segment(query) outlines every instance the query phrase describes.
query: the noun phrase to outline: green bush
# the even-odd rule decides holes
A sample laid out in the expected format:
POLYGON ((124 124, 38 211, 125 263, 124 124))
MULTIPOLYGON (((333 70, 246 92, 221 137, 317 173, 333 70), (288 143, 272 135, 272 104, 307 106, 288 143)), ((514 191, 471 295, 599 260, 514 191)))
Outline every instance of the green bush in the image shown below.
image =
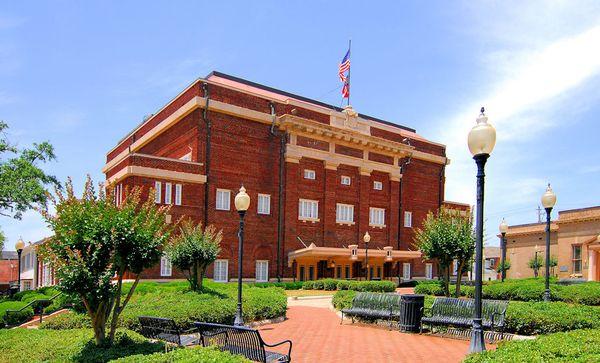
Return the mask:
POLYGON ((313 281, 313 289, 316 290, 323 290, 324 288, 324 284, 323 280, 317 280, 313 281))
POLYGON ((558 285, 559 288, 556 294, 557 299, 562 301, 587 305, 600 305, 600 282, 586 282, 586 283, 567 285, 558 285))
POLYGON ((62 330, 69 329, 74 329, 91 328, 91 322, 87 314, 83 314, 70 311, 65 313, 60 314, 47 319, 43 321, 39 328, 42 329, 62 330))
POLYGON ((285 290, 298 290, 303 288, 303 282, 299 281, 295 281, 297 282, 260 282, 251 284, 252 286, 257 287, 279 287, 284 289, 285 290))
POLYGON ((350 290, 365 292, 393 292, 396 290, 396 286, 394 282, 390 281, 360 281, 358 282, 354 282, 348 286, 350 290))
POLYGON ((522 302, 514 301, 509 303, 506 315, 506 331, 513 333, 525 335, 534 335, 568 331, 577 329, 600 328, 600 307, 587 306, 583 305, 574 305, 561 302, 522 302))
POLYGON ((324 279, 320 281, 322 281, 324 290, 330 291, 338 289, 337 288, 338 280, 330 279, 324 279))
POLYGON ((350 285, 352 281, 346 280, 338 280, 336 288, 338 289, 336 290, 348 290, 350 285))
POLYGON ((558 333, 539 337, 535 340, 513 341, 501 343, 496 350, 488 351, 478 354, 473 354, 467 357, 464 363, 519 362, 562 362, 566 363, 577 362, 600 362, 600 330, 577 330, 566 333, 558 333))
POLYGON ((332 299, 332 303, 334 307, 338 310, 346 309, 351 307, 352 303, 352 299, 353 299, 357 292, 352 290, 338 290, 334 295, 332 299))
POLYGON ((302 283, 304 284, 303 285, 302 289, 306 290, 310 290, 314 289, 314 281, 306 281, 302 283))
POLYGON ((6 310, 18 310, 27 305, 27 302, 17 301, 4 301, 0 303, 0 321, 3 321, 2 325, 6 324, 11 326, 19 324, 31 319, 33 316, 33 308, 29 307, 20 312, 12 312, 6 317, 6 310))
POLYGON ((240 355, 234 355, 227 352, 222 352, 215 348, 207 348, 195 347, 193 348, 184 348, 176 349, 167 353, 156 353, 148 355, 134 355, 113 361, 116 363, 170 363, 175 362, 198 363, 240 363, 251 362, 240 355))
POLYGON ((32 329, 18 329, 0 330, 0 362, 12 363, 23 362, 64 362, 68 361, 75 362, 107 362, 122 357, 138 354, 149 354, 164 351, 164 344, 150 342, 135 332, 119 331, 116 337, 114 346, 107 348, 97 347, 93 340, 93 332, 88 329, 79 329, 59 331, 32 329))
POLYGON ((414 290, 415 294, 422 294, 427 295, 440 296, 445 295, 442 286, 442 282, 437 280, 433 280, 431 281, 422 281, 417 284, 414 290))

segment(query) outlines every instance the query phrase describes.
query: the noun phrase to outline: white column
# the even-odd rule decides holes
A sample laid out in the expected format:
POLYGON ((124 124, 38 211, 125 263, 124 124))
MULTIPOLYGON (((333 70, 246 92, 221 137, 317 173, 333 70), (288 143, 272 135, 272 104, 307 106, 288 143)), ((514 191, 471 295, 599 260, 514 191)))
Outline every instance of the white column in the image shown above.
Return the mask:
POLYGON ((596 251, 589 249, 588 252, 588 281, 592 281, 596 280, 597 263, 597 259, 596 258, 597 254, 596 251))

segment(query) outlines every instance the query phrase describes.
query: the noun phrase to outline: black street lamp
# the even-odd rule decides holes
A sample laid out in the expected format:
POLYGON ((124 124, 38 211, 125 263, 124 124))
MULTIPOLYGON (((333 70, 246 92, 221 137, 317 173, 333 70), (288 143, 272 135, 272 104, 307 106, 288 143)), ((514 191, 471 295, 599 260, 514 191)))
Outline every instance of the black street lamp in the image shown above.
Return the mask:
POLYGON ((371 238, 368 232, 368 230, 363 237, 363 240, 365 244, 365 258, 366 272, 365 277, 366 275, 366 280, 368 281, 370 280, 370 276, 368 260, 368 243, 370 242, 370 238, 371 238))
POLYGON ((534 259, 534 277, 537 278, 538 276, 539 268, 538 259, 538 255, 539 249, 537 243, 535 246, 534 252, 535 250, 534 259))
POLYGON ((483 329, 482 324, 482 284, 483 232, 484 182, 485 174, 484 172, 485 164, 491 153, 495 145, 496 137, 496 132, 493 126, 487 123, 488 118, 484 113, 484 109, 482 106, 481 113, 477 119, 477 125, 473 127, 468 136, 468 143, 469 149, 477 165, 477 179, 476 232, 475 275, 475 308, 473 322, 472 335, 470 345, 470 353, 481 352, 486 350, 485 346, 483 329))
POLYGON ((551 212, 556 202, 557 197, 548 183, 547 191, 542 196, 541 200, 546 212, 546 242, 545 265, 545 284, 544 301, 550 301, 550 287, 549 283, 550 273, 550 234, 551 216, 551 212))
POLYGON ((23 250, 25 246, 25 244, 21 237, 15 244, 15 248, 17 252, 18 256, 18 290, 20 293, 21 289, 21 255, 23 250))
POLYGON ((235 197, 234 203, 240 217, 240 222, 238 234, 238 296, 237 309, 234 324, 236 326, 244 326, 242 307, 242 281, 243 259, 243 249, 244 227, 244 217, 250 204, 250 198, 243 186, 239 189, 239 193, 235 197))
POLYGON ((507 247, 506 234, 508 230, 508 225, 505 220, 504 217, 499 227, 499 230, 501 234, 501 280, 503 283, 506 277, 506 270, 505 266, 506 260, 506 249, 507 247))

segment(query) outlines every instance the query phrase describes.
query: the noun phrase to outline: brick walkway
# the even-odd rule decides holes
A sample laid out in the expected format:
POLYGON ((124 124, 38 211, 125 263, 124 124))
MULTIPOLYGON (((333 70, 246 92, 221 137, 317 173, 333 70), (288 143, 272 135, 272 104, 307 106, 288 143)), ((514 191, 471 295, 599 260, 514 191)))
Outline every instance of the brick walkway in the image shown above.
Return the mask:
POLYGON ((305 306, 301 303, 294 303, 289 308, 287 314, 288 319, 281 323, 266 325, 259 328, 267 343, 273 343, 287 338, 293 341, 292 362, 412 362, 441 362, 445 363, 460 362, 467 354, 469 342, 465 341, 415 334, 407 334, 383 328, 350 323, 345 321, 343 325, 339 325, 340 319, 333 310, 323 307, 305 306))

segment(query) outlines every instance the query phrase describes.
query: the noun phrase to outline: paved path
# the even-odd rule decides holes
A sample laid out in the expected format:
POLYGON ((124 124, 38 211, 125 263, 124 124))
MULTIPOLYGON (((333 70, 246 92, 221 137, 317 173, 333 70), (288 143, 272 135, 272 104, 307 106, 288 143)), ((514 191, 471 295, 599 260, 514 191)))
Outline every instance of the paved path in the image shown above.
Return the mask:
POLYGON ((466 355, 470 342, 423 335, 401 333, 395 330, 346 322, 341 326, 339 316, 329 307, 330 299, 312 299, 308 300, 289 300, 288 319, 283 322, 260 327, 261 334, 268 344, 287 339, 293 340, 292 362, 358 362, 362 363, 379 362, 438 362, 443 363, 460 362, 466 355))

